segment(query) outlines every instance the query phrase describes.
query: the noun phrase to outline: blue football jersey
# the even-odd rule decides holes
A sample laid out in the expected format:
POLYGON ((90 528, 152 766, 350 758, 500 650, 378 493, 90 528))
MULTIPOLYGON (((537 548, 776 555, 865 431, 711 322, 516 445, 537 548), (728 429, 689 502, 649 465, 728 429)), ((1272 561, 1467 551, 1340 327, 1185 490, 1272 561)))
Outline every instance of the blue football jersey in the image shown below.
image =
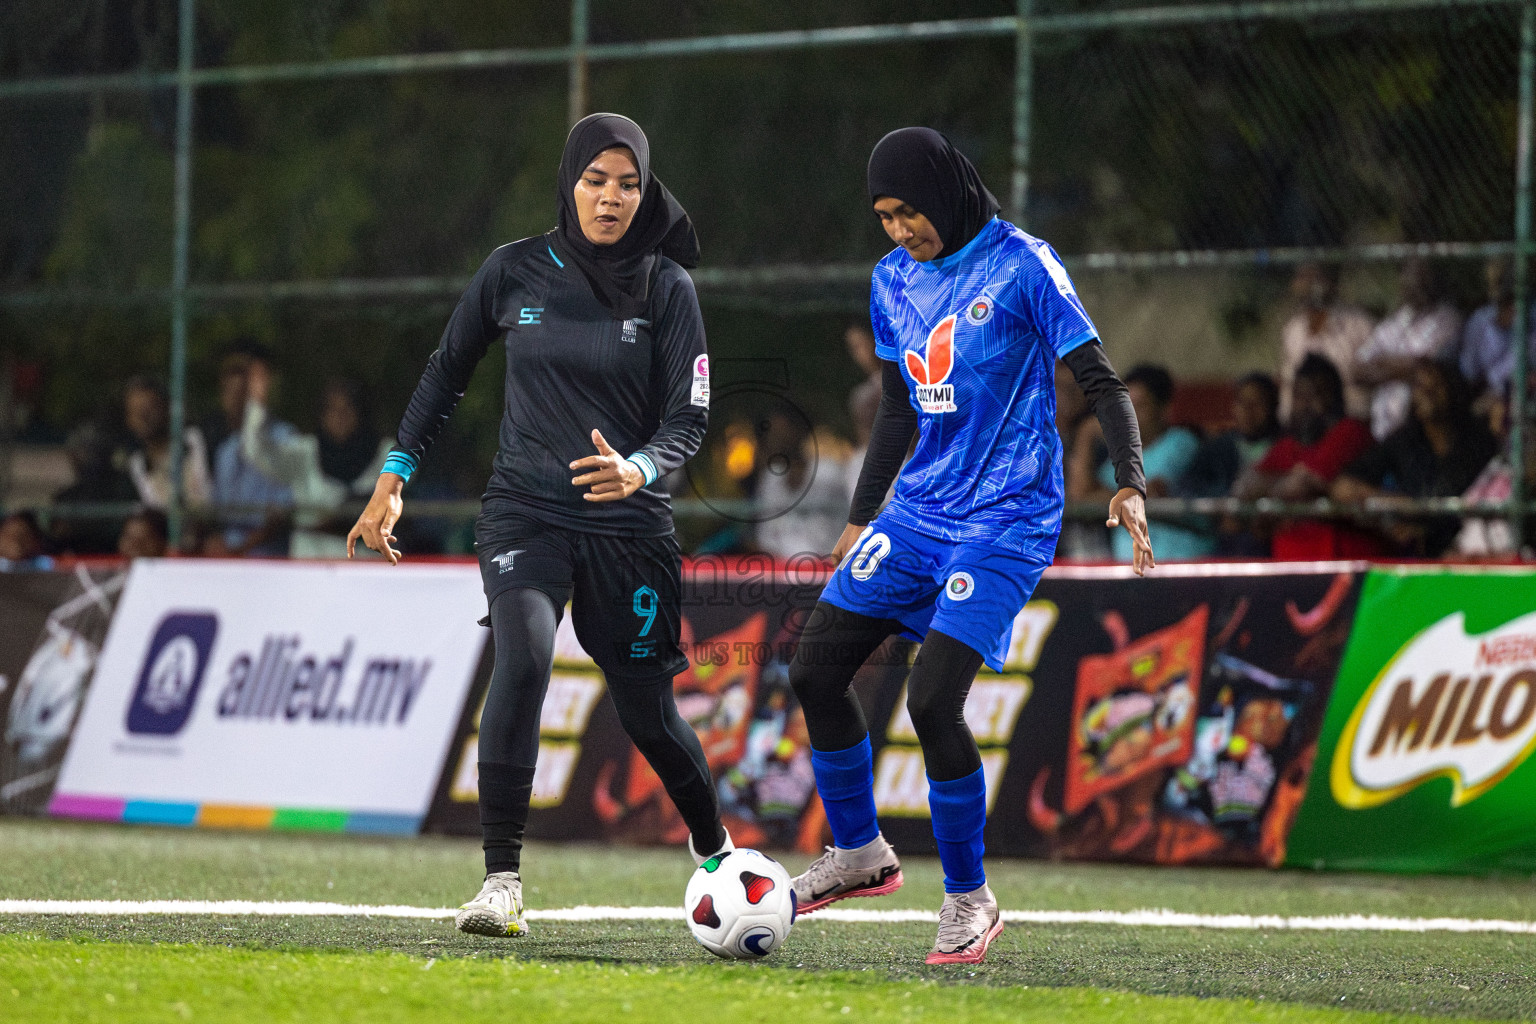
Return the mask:
POLYGON ((1054 362, 1059 357, 1098 336, 1053 248, 997 217, 960 251, 923 264, 898 247, 877 264, 872 277, 871 316, 879 357, 899 363, 919 415, 919 437, 914 454, 900 473, 891 503, 881 515, 924 534, 956 542, 980 542, 1049 558, 1060 530, 1064 501, 1061 446, 1055 427, 1054 362))

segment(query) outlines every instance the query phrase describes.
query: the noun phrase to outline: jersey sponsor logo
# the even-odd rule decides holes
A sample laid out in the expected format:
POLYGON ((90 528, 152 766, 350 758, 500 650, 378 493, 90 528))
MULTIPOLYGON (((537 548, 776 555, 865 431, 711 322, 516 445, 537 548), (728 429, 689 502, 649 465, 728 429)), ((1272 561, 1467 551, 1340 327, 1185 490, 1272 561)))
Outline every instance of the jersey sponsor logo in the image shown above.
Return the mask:
POLYGON ((973 577, 967 571, 957 571, 948 578, 944 590, 952 601, 964 601, 971 597, 975 589, 975 583, 973 577))
POLYGON ((623 342, 632 344, 636 343, 638 336, 638 328, 642 326, 648 326, 651 321, 639 318, 635 318, 623 321, 621 331, 621 338, 623 342))
POLYGON ((126 728, 129 733, 170 736, 180 732, 190 718, 218 630, 218 617, 207 613, 172 612, 163 618, 149 644, 127 714, 126 728))
POLYGON ((515 556, 524 552, 527 549, 518 549, 494 556, 492 560, 498 567, 498 574, 504 574, 514 570, 515 556))
POLYGON ((994 309, 992 301, 988 296, 982 295, 972 302, 966 311, 966 319, 970 324, 979 326, 990 320, 993 314, 994 309))
POLYGON ((708 408, 710 395, 709 363, 707 354, 701 354, 694 360, 690 400, 690 405, 708 408))
POLYGON ((954 365, 954 342, 953 337, 958 315, 952 314, 939 323, 928 335, 921 355, 915 350, 907 350, 905 357, 906 367, 916 384, 916 397, 923 412, 932 414, 956 411, 953 385, 946 383, 954 365))
POLYGON ((544 307, 522 307, 520 310, 518 324, 521 325, 540 325, 544 307))
POLYGON ((1061 295, 1070 300, 1076 301, 1076 294, 1065 269, 1048 247, 1041 243, 1033 247, 1036 254, 1047 271, 1061 295))
POLYGON ((1536 745, 1536 613, 1527 614, 1477 636, 1466 634, 1464 612, 1457 611, 1423 630, 1381 671, 1350 716, 1336 749, 1330 772, 1331 791, 1339 804, 1349 809, 1367 809, 1390 801, 1437 777, 1452 781, 1451 807, 1463 806, 1491 789, 1529 758, 1536 745))

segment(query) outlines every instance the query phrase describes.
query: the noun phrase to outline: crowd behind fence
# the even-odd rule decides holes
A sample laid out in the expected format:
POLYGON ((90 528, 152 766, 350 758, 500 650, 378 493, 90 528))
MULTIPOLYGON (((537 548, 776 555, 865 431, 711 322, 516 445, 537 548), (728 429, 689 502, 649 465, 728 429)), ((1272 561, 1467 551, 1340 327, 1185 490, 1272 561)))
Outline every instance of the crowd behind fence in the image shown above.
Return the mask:
MULTIPOLYGON (((189 273, 195 96, 218 87, 566 65, 570 120, 588 109, 594 67, 707 56, 1012 39, 1015 47, 1007 199, 1009 215, 1067 250, 1072 271, 1174 272, 1208 266, 1295 268, 1279 359, 1266 377, 1174 379, 1156 363, 1119 367, 1131 386, 1147 444, 1154 539, 1163 558, 1508 555, 1521 551, 1525 529, 1529 345, 1517 343, 1529 317, 1530 147, 1536 67, 1536 5, 1522 0, 1388 0, 1119 6, 1084 14, 1066 3, 1021 0, 1012 14, 954 20, 628 41, 600 40, 587 0, 573 0, 568 45, 194 67, 194 0, 180 0, 177 69, 0 81, 0 101, 34 103, 57 97, 175 90, 171 277, 165 288, 31 287, 0 292, 0 305, 16 317, 148 303, 170 307, 170 362, 126 383, 110 413, 68 425, 69 484, 29 513, 10 491, 0 559, 18 566, 70 552, 333 555, 364 494, 395 410, 368 409, 368 388, 338 376, 300 430, 271 415, 263 388, 306 367, 280 364, 254 340, 225 347, 211 372, 217 395, 188 392, 188 333, 194 312, 223 304, 449 298, 464 284, 460 276, 194 281, 189 273), (1399 299, 1374 317, 1340 300, 1338 270, 1390 262, 1403 268, 1399 299), (1136 109, 1142 130, 1115 141, 1062 123, 1119 105, 1136 109), (1447 298, 1434 261, 1488 261, 1481 294, 1447 298), (1421 50, 1457 73, 1413 81, 1388 57, 1421 50), (1104 149, 1109 169, 1069 175, 1072 146, 1104 149), (1150 208, 1184 210, 1183 219, 1144 216, 1150 208), (1142 182, 1124 169, 1158 165, 1142 182)), ((701 551, 828 549, 844 517, 870 396, 868 380, 854 392, 840 433, 784 400, 716 418, 705 449, 670 486, 688 546, 701 551)), ((1116 540, 1103 529, 1102 449, 1069 381, 1057 393, 1069 521, 1060 552, 1064 557, 1113 558, 1116 540)), ((702 267, 702 294, 834 295, 856 309, 868 266, 846 262, 702 267)), ((447 474, 413 483, 409 542, 419 551, 467 551, 474 492, 447 474)), ((857 322, 848 331, 849 359, 867 373, 857 322)), ((0 394, 15 406, 19 380, 11 372, 0 394)))

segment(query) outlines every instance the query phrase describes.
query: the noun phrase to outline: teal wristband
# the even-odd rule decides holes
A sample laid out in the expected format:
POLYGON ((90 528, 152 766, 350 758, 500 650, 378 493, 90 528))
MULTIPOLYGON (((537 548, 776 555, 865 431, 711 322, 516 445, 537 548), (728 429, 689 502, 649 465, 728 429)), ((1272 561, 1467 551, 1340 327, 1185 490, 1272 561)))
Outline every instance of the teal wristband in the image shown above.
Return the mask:
POLYGON ((637 452, 625 459, 641 471, 644 482, 643 486, 647 486, 655 481, 659 476, 659 472, 653 461, 644 452, 637 452))
POLYGON ((407 483, 418 466, 416 458, 408 453, 400 452, 391 452, 387 457, 380 473, 393 473, 401 477, 407 483))

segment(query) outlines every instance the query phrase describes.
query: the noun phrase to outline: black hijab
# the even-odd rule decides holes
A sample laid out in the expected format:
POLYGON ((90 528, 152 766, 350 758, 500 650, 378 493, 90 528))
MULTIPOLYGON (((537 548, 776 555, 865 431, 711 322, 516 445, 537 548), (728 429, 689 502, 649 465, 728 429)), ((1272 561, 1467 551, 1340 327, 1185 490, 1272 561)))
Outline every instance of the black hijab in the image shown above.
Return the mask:
POLYGON ((551 235, 562 256, 580 268, 600 302, 620 320, 636 318, 645 312, 658 253, 690 268, 698 264, 700 246, 687 213, 651 171, 648 140, 640 127, 626 116, 599 112, 582 119, 569 131, 558 171, 558 229, 551 235), (582 233, 573 197, 574 187, 591 161, 606 149, 624 145, 634 154, 641 180, 641 203, 626 233, 612 245, 594 245, 582 233))
POLYGON ((881 138, 870 155, 867 174, 870 203, 884 196, 898 199, 914 208, 933 224, 944 244, 940 256, 951 256, 968 244, 999 211, 999 203, 986 188, 972 163, 939 132, 922 126, 896 130, 881 138))

